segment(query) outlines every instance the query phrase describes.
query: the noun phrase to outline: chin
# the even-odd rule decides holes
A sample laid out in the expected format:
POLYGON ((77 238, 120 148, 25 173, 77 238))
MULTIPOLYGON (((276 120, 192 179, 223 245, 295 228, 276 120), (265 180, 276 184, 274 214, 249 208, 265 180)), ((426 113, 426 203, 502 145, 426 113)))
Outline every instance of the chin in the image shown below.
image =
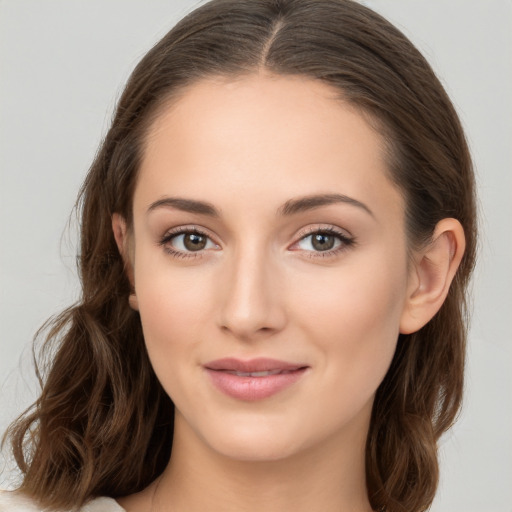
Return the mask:
POLYGON ((244 418, 245 421, 230 422, 230 428, 226 431, 225 425, 215 432, 211 430, 208 442, 216 452, 232 459, 241 461, 268 462, 289 460, 293 458, 298 461, 300 457, 315 453, 322 453, 335 451, 343 446, 343 439, 349 439, 350 443, 358 444, 361 436, 366 433, 362 425, 351 425, 351 421, 342 418, 339 424, 333 425, 327 420, 322 422, 310 421, 303 417, 287 418, 244 418))
POLYGON ((209 449, 220 455, 233 460, 260 462, 281 460, 290 457, 301 450, 307 444, 308 436, 299 426, 288 423, 282 419, 265 417, 265 415, 249 415, 249 417, 227 414, 219 421, 208 422, 194 429, 196 434, 209 449))
POLYGON ((219 454, 230 459, 242 462, 271 462, 283 460, 289 458, 298 453, 300 449, 285 439, 278 439, 266 436, 242 436, 234 438, 212 440, 209 446, 219 454))

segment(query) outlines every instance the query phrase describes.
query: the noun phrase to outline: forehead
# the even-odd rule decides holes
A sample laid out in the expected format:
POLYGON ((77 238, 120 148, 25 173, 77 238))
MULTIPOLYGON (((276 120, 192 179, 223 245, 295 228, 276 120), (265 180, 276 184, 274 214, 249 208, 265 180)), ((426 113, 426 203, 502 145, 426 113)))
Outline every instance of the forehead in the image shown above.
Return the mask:
POLYGON ((241 205, 281 203, 294 196, 335 192, 356 197, 362 197, 378 206, 386 207, 390 201, 402 205, 400 193, 387 177, 385 141, 368 122, 367 118, 343 100, 337 90, 321 82, 307 78, 264 75, 252 75, 236 79, 219 78, 205 80, 192 85, 162 111, 148 131, 136 194, 135 203, 154 201, 158 195, 188 195, 214 202, 230 198, 232 203, 239 197, 241 205))

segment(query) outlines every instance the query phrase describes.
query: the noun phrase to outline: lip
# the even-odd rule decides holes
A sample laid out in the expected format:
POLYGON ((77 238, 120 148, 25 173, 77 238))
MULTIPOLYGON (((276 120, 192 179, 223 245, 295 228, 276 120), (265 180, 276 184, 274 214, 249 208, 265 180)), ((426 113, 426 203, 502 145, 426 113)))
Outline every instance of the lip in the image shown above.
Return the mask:
POLYGON ((300 380, 309 366, 299 363, 293 363, 267 358, 259 358, 248 360, 241 360, 234 358, 225 358, 209 362, 203 366, 214 386, 223 393, 235 399, 246 401, 253 401, 265 399, 278 393, 291 386, 300 380))

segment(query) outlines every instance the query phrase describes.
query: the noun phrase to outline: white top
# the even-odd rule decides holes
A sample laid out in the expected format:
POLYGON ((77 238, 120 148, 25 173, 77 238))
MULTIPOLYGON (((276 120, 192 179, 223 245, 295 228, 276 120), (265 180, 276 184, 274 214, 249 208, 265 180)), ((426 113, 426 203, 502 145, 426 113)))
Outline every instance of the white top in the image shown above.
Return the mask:
MULTIPOLYGON (((38 506, 30 498, 14 492, 4 491, 0 491, 0 512, 43 512, 43 510, 38 506)), ((87 504, 80 509, 80 512, 126 512, 113 498, 101 497, 88 502, 87 504)))

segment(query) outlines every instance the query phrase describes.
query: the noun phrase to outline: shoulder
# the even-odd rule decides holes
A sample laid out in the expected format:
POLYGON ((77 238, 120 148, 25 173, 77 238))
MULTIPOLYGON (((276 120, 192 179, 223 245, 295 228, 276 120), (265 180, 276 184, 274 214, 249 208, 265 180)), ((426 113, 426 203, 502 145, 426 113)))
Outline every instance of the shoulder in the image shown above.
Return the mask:
POLYGON ((114 499, 106 497, 101 497, 93 500, 86 504, 81 510, 81 512, 125 512, 124 508, 121 507, 114 499))
POLYGON ((15 492, 7 491, 0 491, 0 512, 40 512, 41 509, 29 498, 21 494, 15 492))
MULTIPOLYGON (((0 512, 42 512, 42 509, 31 499, 21 494, 14 492, 0 490, 0 512)), ((94 499, 81 508, 81 512, 124 512, 124 510, 114 499, 102 497, 94 499)))

